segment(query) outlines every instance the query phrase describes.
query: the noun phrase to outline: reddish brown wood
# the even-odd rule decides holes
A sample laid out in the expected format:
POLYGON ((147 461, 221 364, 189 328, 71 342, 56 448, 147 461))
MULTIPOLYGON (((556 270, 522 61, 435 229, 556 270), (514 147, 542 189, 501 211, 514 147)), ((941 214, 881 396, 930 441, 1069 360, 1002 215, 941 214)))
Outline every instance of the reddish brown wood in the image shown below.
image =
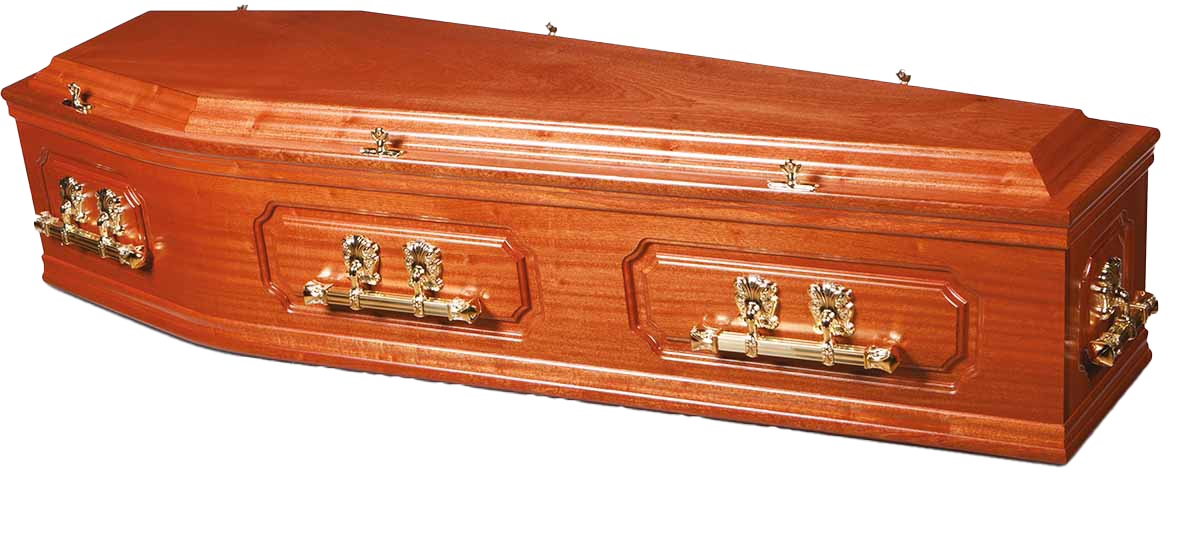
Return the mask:
POLYGON ((36 211, 58 211, 57 180, 66 175, 127 194, 130 220, 152 253, 151 268, 137 272, 44 238, 46 282, 199 344, 274 358, 1047 461, 1066 462, 1150 357, 1143 335, 1111 367, 1102 371, 1080 363, 1082 345, 1104 327, 1087 320, 1085 290, 1102 258, 1124 256, 1129 287, 1143 288, 1145 175, 1158 133, 1148 128, 1095 121, 1074 110, 585 42, 363 13, 149 13, 57 57, 46 69, 3 90, 18 125, 36 211), (815 280, 835 280, 855 289, 858 345, 897 339, 905 365, 891 375, 781 359, 709 355, 689 350, 688 330, 703 318, 734 328, 733 277, 756 272, 780 283, 780 336, 813 339, 803 291, 815 280), (365 233, 383 246, 383 291, 405 291, 397 248, 412 238, 428 239, 444 250, 446 297, 480 295, 486 316, 472 325, 305 305, 300 296, 306 280, 343 281, 339 240, 350 233, 365 233), (771 191, 765 186, 788 157, 803 161, 816 193, 771 191), (408 152, 403 160, 376 160, 357 153, 379 124, 408 152), (83 116, 60 104, 68 81, 82 84, 96 110, 83 116), (367 55, 376 31, 399 37, 380 59, 367 55))

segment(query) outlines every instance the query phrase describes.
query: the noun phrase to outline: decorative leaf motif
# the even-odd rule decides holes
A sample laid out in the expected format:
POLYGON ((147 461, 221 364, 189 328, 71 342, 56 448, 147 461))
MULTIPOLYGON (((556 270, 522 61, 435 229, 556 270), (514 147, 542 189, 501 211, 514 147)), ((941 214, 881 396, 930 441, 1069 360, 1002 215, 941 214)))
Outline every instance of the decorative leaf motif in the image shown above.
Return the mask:
POLYGON ((810 302, 809 307, 814 323, 814 332, 818 334, 828 333, 834 336, 850 336, 856 331, 853 323, 854 307, 851 290, 840 285, 830 282, 823 282, 818 284, 812 284, 809 289, 810 302))
POLYGON ((778 308, 777 284, 755 275, 738 276, 735 281, 735 302, 741 317, 747 323, 748 329, 753 333, 756 328, 774 329, 778 327, 777 307, 778 308))
POLYGON ((83 222, 86 218, 88 213, 84 209, 83 203, 85 195, 84 190, 84 185, 76 180, 72 177, 65 177, 59 181, 59 187, 62 202, 60 208, 61 219, 67 224, 71 225, 78 222, 83 222))
POLYGON ((1101 320, 1110 319, 1129 298, 1129 293, 1122 288, 1122 260, 1118 257, 1111 257, 1105 262, 1098 275, 1096 282, 1090 285, 1097 303, 1094 310, 1101 320))
POLYGON ((443 288, 443 269, 441 251, 436 247, 422 240, 414 240, 405 244, 403 248, 405 257, 404 261, 408 276, 408 285, 415 290, 416 294, 423 292, 437 292, 443 288))
POLYGON ((105 238, 122 234, 126 228, 122 221, 122 216, 125 209, 121 196, 109 189, 100 189, 97 193, 97 200, 99 212, 97 223, 101 236, 105 238))
POLYGON ((380 282, 381 277, 378 271, 380 264, 379 245, 363 235, 350 235, 344 238, 342 245, 342 251, 347 274, 359 284, 373 286, 380 282))

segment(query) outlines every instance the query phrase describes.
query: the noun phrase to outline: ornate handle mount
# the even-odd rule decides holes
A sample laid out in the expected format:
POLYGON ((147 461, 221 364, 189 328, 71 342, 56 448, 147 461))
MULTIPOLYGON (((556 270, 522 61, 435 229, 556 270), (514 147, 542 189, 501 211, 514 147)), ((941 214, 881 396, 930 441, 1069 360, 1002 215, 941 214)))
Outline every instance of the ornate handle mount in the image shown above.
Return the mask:
POLYGON ((724 331, 699 324, 691 330, 692 348, 698 351, 743 353, 749 357, 767 356, 818 361, 829 367, 835 364, 851 365, 891 373, 898 367, 899 360, 893 344, 882 346, 856 346, 836 343, 835 338, 854 334, 852 290, 835 283, 825 282, 811 285, 809 289, 809 309, 812 315, 814 331, 822 336, 820 341, 802 340, 764 336, 759 333, 759 329, 775 329, 779 322, 777 315, 778 304, 777 285, 756 275, 738 276, 735 282, 735 299, 739 312, 747 327, 747 333, 724 331))
POLYGON ((344 307, 354 310, 368 309, 412 314, 417 317, 431 316, 472 323, 482 311, 480 300, 459 298, 445 299, 434 297, 443 286, 442 251, 424 240, 412 240, 403 246, 404 262, 408 277, 407 285, 413 290, 413 295, 402 295, 369 290, 381 281, 379 245, 363 235, 349 235, 342 241, 343 259, 351 284, 348 289, 313 280, 306 283, 303 292, 305 304, 344 307))
POLYGON ((55 217, 48 211, 42 212, 35 218, 33 225, 43 236, 57 240, 63 245, 72 245, 105 258, 115 259, 132 269, 138 269, 147 265, 147 254, 143 246, 120 242, 120 238, 128 231, 122 220, 125 209, 122 196, 109 189, 101 189, 97 191, 98 214, 95 221, 99 234, 81 228, 90 214, 84 209, 85 185, 74 178, 66 176, 59 181, 62 203, 59 209, 60 217, 55 217))
POLYGON ((1159 303, 1153 294, 1143 291, 1139 291, 1131 295, 1122 288, 1122 260, 1117 257, 1110 257, 1100 271, 1097 281, 1091 285, 1093 296, 1093 310, 1101 320, 1110 320, 1111 324, 1105 333, 1090 342, 1087 349, 1088 357, 1092 364, 1107 367, 1113 366, 1125 343, 1137 336, 1149 317, 1158 311, 1159 303))

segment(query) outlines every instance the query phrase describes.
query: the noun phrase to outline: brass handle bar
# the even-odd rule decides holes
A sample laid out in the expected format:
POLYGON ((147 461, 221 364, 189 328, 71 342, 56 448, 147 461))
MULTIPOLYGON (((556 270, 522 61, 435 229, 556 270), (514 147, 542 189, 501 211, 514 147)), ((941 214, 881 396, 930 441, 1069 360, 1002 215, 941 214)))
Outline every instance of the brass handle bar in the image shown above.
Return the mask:
POLYGON ((459 297, 448 299, 435 297, 434 293, 443 288, 441 250, 422 240, 409 241, 403 248, 404 259, 409 279, 407 283, 413 290, 413 294, 395 294, 365 289, 381 281, 379 245, 365 236, 351 235, 344 238, 342 245, 343 255, 351 286, 347 288, 313 280, 306 283, 303 290, 304 304, 348 308, 354 310, 376 310, 411 314, 417 317, 439 317, 471 324, 482 313, 482 304, 478 298, 467 299, 459 297))
MULTIPOLYGON (((764 356, 813 361, 824 362, 826 349, 824 342, 765 336, 759 336, 752 346, 749 336, 740 332, 724 331, 704 326, 698 326, 692 331, 693 349, 700 351, 739 353, 748 354, 748 348, 755 347, 755 357, 764 356)), ((831 360, 833 364, 838 364, 855 366, 892 373, 898 365, 898 358, 892 346, 862 346, 839 344, 832 344, 831 349, 831 360)))
POLYGON ((852 291, 838 284, 827 282, 812 284, 809 289, 809 309, 813 318, 814 331, 823 336, 820 341, 763 336, 758 329, 775 329, 779 323, 777 315, 778 304, 777 285, 756 275, 738 276, 735 282, 735 300, 740 314, 747 326, 747 333, 726 331, 703 325, 695 326, 691 331, 692 349, 697 351, 741 353, 753 358, 761 356, 817 361, 827 366, 838 364, 855 366, 892 373, 899 366, 899 357, 893 344, 881 346, 861 346, 835 343, 835 337, 852 335, 854 331, 852 291))
POLYGON ((303 292, 305 304, 317 304, 361 310, 365 309, 446 318, 453 321, 462 321, 470 324, 476 319, 481 311, 480 300, 467 300, 459 297, 449 300, 434 298, 426 298, 421 303, 421 315, 416 314, 416 306, 414 297, 374 291, 364 291, 357 295, 355 302, 348 289, 312 281, 306 284, 303 292))
POLYGON ((109 238, 102 238, 95 234, 64 222, 44 212, 34 219, 33 225, 43 236, 59 240, 62 245, 75 246, 87 252, 116 260, 132 269, 140 269, 147 263, 144 247, 112 242, 109 238))
POLYGON ((59 217, 55 217, 47 211, 42 212, 34 219, 33 226, 45 237, 56 239, 63 245, 72 245, 104 258, 114 259, 133 269, 143 268, 148 262, 147 253, 142 245, 133 245, 120 242, 118 237, 126 233, 127 228, 123 221, 124 205, 122 196, 109 189, 100 189, 95 193, 98 209, 95 221, 99 231, 98 235, 77 226, 86 221, 90 213, 84 209, 85 185, 68 175, 59 181, 59 186, 62 202, 59 208, 59 217))
POLYGON ((1139 291, 1131 295, 1122 288, 1122 260, 1117 257, 1111 257, 1105 263, 1096 282, 1091 285, 1094 298, 1093 310, 1102 320, 1112 320, 1108 330, 1087 345, 1087 356, 1091 363, 1098 366, 1111 367, 1127 342, 1137 336, 1150 316, 1159 311, 1159 302, 1153 294, 1143 291, 1139 291))

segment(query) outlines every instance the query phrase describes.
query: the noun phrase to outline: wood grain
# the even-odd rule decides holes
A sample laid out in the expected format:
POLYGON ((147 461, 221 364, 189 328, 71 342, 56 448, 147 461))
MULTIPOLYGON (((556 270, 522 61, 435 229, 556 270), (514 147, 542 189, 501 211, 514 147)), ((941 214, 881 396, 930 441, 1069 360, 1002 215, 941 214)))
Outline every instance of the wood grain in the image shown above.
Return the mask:
POLYGON ((1096 121, 1070 109, 588 42, 374 14, 342 12, 150 12, 57 57, 45 70, 4 90, 5 98, 21 105, 46 107, 61 99, 67 82, 82 83, 96 109, 83 120, 61 106, 53 108, 59 116, 156 146, 255 160, 294 161, 345 168, 474 165, 524 171, 553 170, 567 175, 566 187, 596 188, 603 177, 619 178, 631 189, 648 190, 654 177, 676 195, 957 217, 975 216, 982 206, 1003 211, 1005 222, 1060 225, 1069 224, 1079 193, 1096 187, 1099 179, 1147 151, 1159 135, 1154 129, 1096 121), (364 161, 357 153, 374 126, 383 126, 408 153, 404 164, 364 161), (766 181, 780 177, 777 166, 789 158, 805 163, 805 176, 826 186, 815 194, 767 192, 766 181), (413 39, 389 47, 406 55, 339 57, 341 51, 368 52, 373 40, 364 29, 413 39))
POLYGON ((1147 179, 1156 130, 1087 119, 1080 111, 577 41, 370 14, 240 13, 150 13, 57 57, 48 69, 3 90, 18 124, 35 210, 58 212, 57 180, 66 175, 123 193, 131 201, 133 226, 153 256, 149 270, 133 271, 42 237, 46 282, 193 342, 257 356, 1053 462, 1066 462, 1150 359, 1146 335, 1135 339, 1113 368, 1100 370, 1080 364, 1080 347, 1102 327, 1087 319, 1085 296, 1096 262, 1116 254, 1125 257, 1128 287, 1142 289, 1147 179), (802 291, 810 282, 830 279, 855 289, 857 344, 898 341, 904 366, 890 375, 788 360, 709 355, 690 350, 686 333, 704 317, 733 327, 732 278, 752 271, 780 283, 780 336, 812 338, 802 291), (427 239, 444 250, 444 297, 480 295, 487 315, 470 326, 435 319, 305 305, 300 295, 305 280, 344 281, 339 239, 354 232, 372 237, 383 246, 383 291, 406 291, 399 247, 411 239, 427 239), (364 31, 376 26, 409 39, 423 54, 391 69, 372 59, 336 56, 370 45, 364 31), (814 193, 769 191, 778 161, 799 155, 822 188, 814 193), (379 124, 397 132, 408 159, 388 162, 359 156, 369 127, 379 124), (61 104, 64 82, 89 83, 96 113, 82 117, 61 104), (177 27, 171 36, 152 33, 161 26, 177 27), (243 41, 208 42, 211 35, 243 41))

